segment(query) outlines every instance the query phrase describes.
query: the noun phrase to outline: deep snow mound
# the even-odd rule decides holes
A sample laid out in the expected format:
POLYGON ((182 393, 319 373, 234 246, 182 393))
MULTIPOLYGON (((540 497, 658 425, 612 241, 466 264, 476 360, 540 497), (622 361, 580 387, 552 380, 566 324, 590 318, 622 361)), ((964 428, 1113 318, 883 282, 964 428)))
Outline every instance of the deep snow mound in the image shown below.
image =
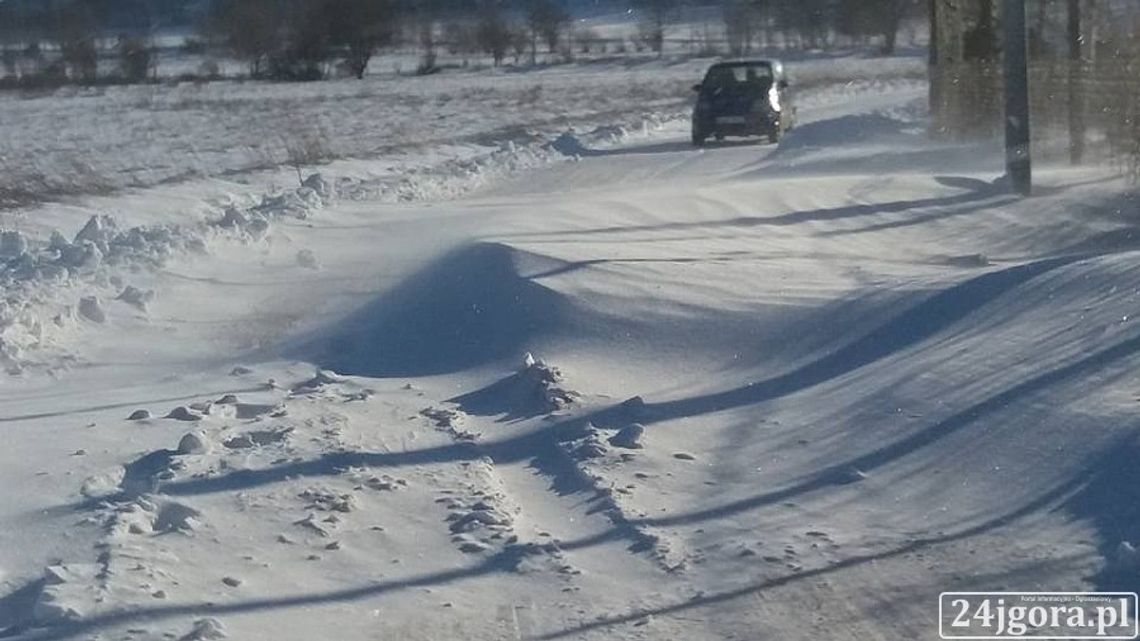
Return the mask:
POLYGON ((518 265, 524 254, 499 243, 475 243, 454 250, 331 327, 316 330, 284 349, 286 357, 304 359, 345 374, 381 377, 434 375, 454 372, 517 356, 533 341, 566 328, 572 317, 580 320, 584 312, 572 310, 573 305, 565 296, 522 275, 518 265))
POLYGON ((979 141, 964 143, 930 141, 928 119, 924 113, 925 107, 917 103, 911 103, 903 107, 877 110, 812 121, 798 125, 783 137, 777 150, 763 162, 757 176, 770 175, 774 172, 793 173, 813 172, 822 174, 850 172, 854 162, 867 173, 926 172, 941 174, 957 171, 973 173, 982 172, 1001 173, 1001 151, 994 141, 979 141))
POLYGON ((842 146, 872 142, 897 137, 914 127, 914 123, 882 113, 847 115, 837 118, 821 120, 801 125, 789 132, 780 147, 784 151, 802 148, 816 148, 842 146))

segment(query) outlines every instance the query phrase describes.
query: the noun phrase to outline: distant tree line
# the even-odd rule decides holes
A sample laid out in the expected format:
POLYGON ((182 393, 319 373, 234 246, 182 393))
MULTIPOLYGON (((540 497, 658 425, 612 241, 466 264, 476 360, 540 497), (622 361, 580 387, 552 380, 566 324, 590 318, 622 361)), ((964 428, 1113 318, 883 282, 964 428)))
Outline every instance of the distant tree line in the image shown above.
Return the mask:
POLYGON ((147 0, 4 0, 0 5, 0 85, 53 85, 68 82, 89 83, 102 82, 143 82, 154 73, 155 51, 149 35, 164 17, 164 13, 152 11, 147 0), (113 69, 100 76, 100 60, 109 53, 113 59, 113 69))
MULTIPOLYGON (((576 53, 665 52, 668 42, 686 37, 673 26, 692 10, 719 10, 724 19, 720 37, 688 33, 690 53, 742 55, 768 48, 827 48, 838 38, 861 43, 876 41, 884 53, 893 53, 902 22, 921 13, 929 0, 719 0, 719 5, 681 0, 631 0, 636 20, 629 37, 602 37, 590 30, 575 28, 564 0, 5 0, 0 3, 0 80, 51 83, 139 82, 156 77, 156 50, 152 36, 160 27, 181 21, 193 23, 195 35, 187 38, 184 53, 230 57, 246 63, 250 77, 283 80, 317 80, 333 75, 363 78, 375 53, 395 46, 419 51, 418 73, 438 71, 439 54, 488 57, 495 66, 506 62, 537 64, 540 52, 549 60, 571 60, 576 53)), ((216 75, 217 68, 205 63, 201 75, 216 75)))
POLYGON ((836 37, 844 37, 851 42, 864 43, 876 41, 882 54, 890 55, 895 52, 899 34, 906 21, 925 17, 929 0, 725 0, 723 17, 728 45, 732 53, 741 54, 748 53, 758 47, 771 47, 777 40, 783 48, 824 49, 834 46, 836 37))
POLYGON ((422 52, 418 73, 436 72, 439 51, 445 47, 450 54, 482 54, 490 57, 496 67, 511 55, 517 63, 525 53, 534 64, 540 46, 551 53, 564 49, 571 22, 570 14, 558 0, 214 0, 201 30, 208 45, 221 47, 249 64, 250 75, 284 79, 319 79, 333 70, 361 78, 375 52, 394 46, 414 45, 422 52))

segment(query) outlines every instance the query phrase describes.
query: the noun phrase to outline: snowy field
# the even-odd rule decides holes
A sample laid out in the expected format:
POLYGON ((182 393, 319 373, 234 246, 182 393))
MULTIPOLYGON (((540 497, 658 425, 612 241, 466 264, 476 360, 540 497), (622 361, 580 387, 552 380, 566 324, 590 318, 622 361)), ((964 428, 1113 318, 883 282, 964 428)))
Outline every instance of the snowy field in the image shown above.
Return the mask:
POLYGON ((2 99, 28 124, 0 126, 40 150, 14 166, 62 177, 63 130, 96 137, 89 161, 112 193, 13 209, 0 249, 5 259, 0 474, 0 639, 302 639, 937 639, 937 593, 946 590, 1075 590, 1136 587, 1136 426, 1140 268, 1134 263, 1139 217, 1129 186, 1102 169, 1041 168, 1037 196, 1019 201, 1003 189, 999 148, 936 145, 925 138, 925 88, 899 63, 848 59, 799 67, 800 125, 777 146, 732 143, 692 149, 682 103, 702 63, 634 69, 561 69, 491 78, 475 75, 291 87, 258 84, 114 91, 77 98, 2 99), (345 158, 315 169, 254 171, 246 150, 330 113, 328 138, 345 158), (181 127, 127 128, 132 91, 160 91, 153 101, 203 105, 168 115, 181 127), (162 185, 193 167, 196 178, 162 185), (137 164, 137 184, 118 170, 137 164))
MULTIPOLYGON (((327 156, 367 159, 397 153, 416 153, 445 144, 494 144, 525 139, 532 133, 585 125, 620 123, 664 113, 679 114, 710 60, 645 60, 555 66, 533 70, 453 71, 424 78, 380 72, 361 80, 339 80, 298 85, 234 81, 95 88, 65 88, 45 94, 0 92, 0 171, 5 178, 0 190, 0 205, 142 187, 200 177, 230 176, 287 162, 287 145, 316 139, 327 156)), ((827 83, 926 77, 921 58, 823 58, 800 61, 792 67, 795 79, 806 87, 827 83)), ((373 67, 387 69, 385 59, 376 60, 373 67)))

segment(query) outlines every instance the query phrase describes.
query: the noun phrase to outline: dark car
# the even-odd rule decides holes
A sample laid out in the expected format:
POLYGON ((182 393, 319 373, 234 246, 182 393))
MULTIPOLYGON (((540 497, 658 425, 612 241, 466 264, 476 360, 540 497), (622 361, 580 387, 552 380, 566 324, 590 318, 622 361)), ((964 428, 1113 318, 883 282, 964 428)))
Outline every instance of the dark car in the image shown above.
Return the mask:
POLYGON ((782 63, 774 60, 751 60, 718 63, 709 68, 703 81, 693 87, 698 95, 692 118, 692 140, 694 145, 702 145, 709 136, 721 141, 725 136, 765 136, 772 143, 778 142, 783 133, 794 125, 795 109, 791 101, 789 85, 782 63))

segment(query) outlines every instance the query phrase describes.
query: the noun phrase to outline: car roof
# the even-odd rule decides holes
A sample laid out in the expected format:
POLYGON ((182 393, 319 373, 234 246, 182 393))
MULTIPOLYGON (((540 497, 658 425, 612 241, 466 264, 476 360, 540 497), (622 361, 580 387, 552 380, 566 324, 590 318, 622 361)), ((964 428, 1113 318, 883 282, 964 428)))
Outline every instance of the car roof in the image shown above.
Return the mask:
POLYGON ((724 61, 716 63, 710 66, 709 70, 721 68, 758 67, 764 67, 769 68, 774 76, 778 78, 785 78, 784 66, 781 61, 774 59, 740 59, 738 60, 724 61))
POLYGON ((782 65, 778 60, 764 59, 743 59, 739 60, 724 61, 713 64, 712 67, 737 66, 763 66, 778 67, 782 65))

